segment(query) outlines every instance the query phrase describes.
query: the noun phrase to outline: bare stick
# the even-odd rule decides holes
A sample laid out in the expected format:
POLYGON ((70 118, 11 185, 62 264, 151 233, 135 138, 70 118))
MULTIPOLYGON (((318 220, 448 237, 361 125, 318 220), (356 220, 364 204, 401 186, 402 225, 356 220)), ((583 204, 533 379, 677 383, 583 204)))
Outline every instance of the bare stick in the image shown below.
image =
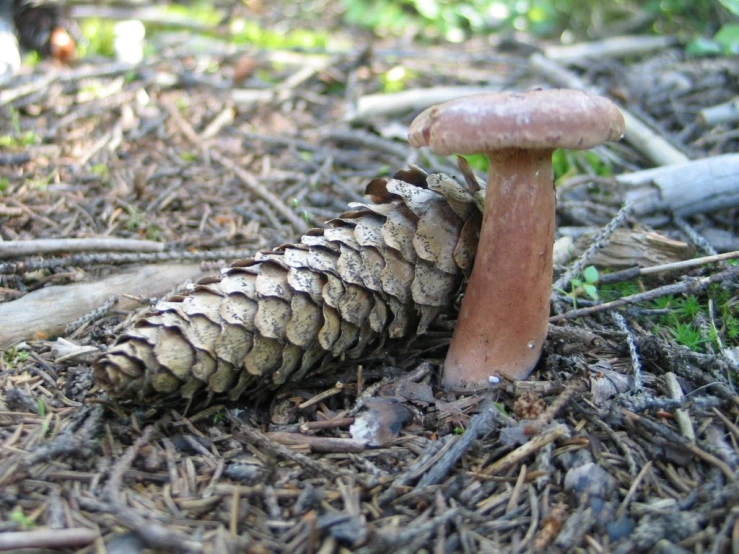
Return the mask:
MULTIPOLYGON (((688 413, 685 409, 677 408, 675 411, 675 418, 683 436, 692 443, 696 442, 695 432, 693 428, 692 422, 688 413)), ((678 400, 683 400, 684 394, 675 374, 671 372, 666 372, 665 377, 666 385, 671 398, 678 400)))
POLYGON ((19 261, 0 263, 0 274, 20 274, 43 269, 56 269, 62 267, 88 267, 96 265, 151 264, 159 262, 198 262, 224 260, 232 260, 249 257, 254 254, 254 250, 225 249, 194 252, 180 250, 176 251, 140 253, 102 253, 78 254, 61 258, 50 258, 39 260, 19 261))
POLYGON ((226 415, 234 426, 235 430, 234 434, 237 439, 239 434, 247 443, 266 450, 272 455, 288 459, 303 467, 334 478, 338 476, 349 478, 367 488, 373 484, 364 479, 359 477, 356 473, 294 451, 287 447, 273 441, 263 433, 239 420, 227 411, 226 415))
POLYGON ((62 286, 52 286, 34 291, 17 300, 0 304, 0 349, 7 348, 23 340, 42 339, 62 333, 66 325, 99 307, 112 295, 120 296, 120 310, 133 310, 136 306, 136 301, 122 296, 127 293, 148 296, 161 296, 177 284, 189 279, 196 279, 204 274, 199 265, 193 264, 163 264, 137 267, 92 283, 79 283, 62 286))
POLYGON ((32 548, 45 549, 75 547, 87 546, 100 537, 99 531, 92 529, 81 527, 79 528, 57 529, 41 529, 25 532, 12 532, 0 533, 0 551, 16 551, 22 549, 32 548))
POLYGON ((739 96, 728 102, 703 109, 699 112, 698 117, 699 121, 705 126, 712 126, 724 123, 733 123, 739 120, 739 96))
POLYGON ((642 375, 642 367, 633 334, 624 317, 620 314, 612 311, 611 316, 619 330, 626 335, 626 340, 629 350, 632 366, 634 381, 633 391, 637 392, 641 391, 643 378, 642 375))
POLYGON ((564 63, 581 61, 588 58, 615 58, 647 53, 657 50, 661 50, 677 42, 676 37, 658 36, 615 36, 603 40, 569 45, 554 45, 545 47, 544 52, 547 58, 564 63))
POLYGON ((529 456, 536 452, 545 445, 558 439, 571 435, 566 425, 558 424, 542 434, 534 436, 531 440, 511 452, 484 469, 482 473, 489 475, 499 475, 529 456))
MULTIPOLYGON (((651 129, 644 123, 625 109, 621 108, 626 125, 625 138, 630 144, 645 156, 658 165, 668 165, 688 162, 689 158, 683 153, 672 145, 660 135, 651 129)), ((530 56, 529 65, 534 71, 554 84, 560 86, 598 93, 596 89, 588 84, 575 74, 556 62, 538 53, 530 56)))
POLYGON ((733 267, 727 270, 702 278, 690 278, 680 283, 667 285, 646 292, 624 297, 614 301, 574 310, 550 317, 548 322, 553 323, 562 320, 592 315, 599 312, 611 310, 623 306, 655 299, 664 296, 689 292, 696 292, 702 290, 712 283, 719 282, 739 275, 739 267, 733 267))
POLYGON ((311 452, 322 453, 345 453, 350 452, 355 453, 364 451, 368 441, 331 437, 321 437, 299 433, 279 432, 269 432, 264 435, 269 439, 277 443, 287 446, 299 447, 300 446, 307 446, 311 452))
POLYGON ((722 254, 708 256, 654 266, 646 268, 632 268, 608 274, 599 275, 598 284, 605 284, 623 281, 645 276, 679 270, 691 269, 713 263, 739 258, 739 251, 735 251, 722 254))
POLYGON ((156 242, 132 239, 123 239, 108 237, 98 238, 46 239, 0 242, 0 259, 4 258, 47 254, 54 253, 85 252, 98 252, 102 251, 117 252, 160 252, 164 250, 165 244, 156 242))

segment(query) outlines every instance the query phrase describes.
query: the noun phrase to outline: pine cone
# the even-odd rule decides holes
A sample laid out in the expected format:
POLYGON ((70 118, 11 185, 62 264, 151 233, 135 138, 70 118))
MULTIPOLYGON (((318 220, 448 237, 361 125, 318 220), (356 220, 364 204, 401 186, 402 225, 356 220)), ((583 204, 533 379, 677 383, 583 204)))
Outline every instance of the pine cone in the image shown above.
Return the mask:
MULTIPOLYGON (((473 193, 446 175, 429 175, 415 167, 397 172, 393 179, 374 179, 365 190, 374 203, 351 204, 352 210, 329 222, 329 228, 309 230, 298 244, 289 244, 236 262, 220 276, 203 279, 185 296, 171 297, 137 320, 95 364, 96 380, 115 396, 178 392, 188 398, 203 388, 212 393, 228 393, 231 398, 302 379, 309 371, 322 371, 342 358, 356 359, 382 347, 387 339, 397 339, 423 333, 439 311, 451 305, 465 275, 469 274, 473 264, 481 218, 473 193)), ((462 167, 468 185, 477 193, 477 183, 468 168, 462 167)))

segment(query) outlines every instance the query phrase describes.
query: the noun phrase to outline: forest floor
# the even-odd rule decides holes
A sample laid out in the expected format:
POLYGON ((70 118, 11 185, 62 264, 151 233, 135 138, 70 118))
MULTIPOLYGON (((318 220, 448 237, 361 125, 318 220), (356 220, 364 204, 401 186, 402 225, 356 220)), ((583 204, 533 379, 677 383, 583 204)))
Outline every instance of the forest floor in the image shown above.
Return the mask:
POLYGON ((66 68, 43 61, 0 91, 0 417, 0 550, 87 552, 446 552, 739 552, 739 268, 734 255, 715 255, 739 250, 738 124, 704 111, 739 96, 739 65, 736 58, 687 59, 679 43, 648 37, 637 52, 600 51, 595 43, 568 50, 506 37, 477 38, 458 45, 427 45, 346 35, 352 46, 344 51, 238 49, 212 39, 195 42, 190 33, 161 33, 156 52, 134 67, 103 58, 87 57, 66 68), (112 400, 92 379, 92 361, 112 344, 136 308, 144 310, 184 280, 201 278, 255 252, 291 242, 360 201, 369 180, 412 164, 458 176, 454 162, 411 149, 404 139, 409 122, 422 108, 452 92, 584 86, 613 99, 654 134, 632 127, 625 140, 584 153, 556 153, 558 253, 550 330, 542 358, 531 378, 465 394, 442 391, 438 377, 456 316, 453 310, 439 317, 426 334, 363 360, 350 360, 254 402, 202 397, 112 400), (705 163, 645 178, 637 172, 692 161, 705 163), (657 266, 653 272, 632 270, 627 280, 606 277, 617 270, 657 266), (360 421, 376 430, 368 439, 351 426, 360 421), (670 270, 663 265, 695 258, 700 261, 670 270), (54 239, 94 239, 96 243, 58 243, 54 239), (684 175, 696 191, 686 201, 684 175))

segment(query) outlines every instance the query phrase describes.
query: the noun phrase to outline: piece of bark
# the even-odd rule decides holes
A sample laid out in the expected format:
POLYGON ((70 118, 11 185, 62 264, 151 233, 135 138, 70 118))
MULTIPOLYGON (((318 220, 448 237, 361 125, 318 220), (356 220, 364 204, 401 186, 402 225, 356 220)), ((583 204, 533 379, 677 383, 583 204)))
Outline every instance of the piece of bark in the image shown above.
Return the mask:
MULTIPOLYGON (((591 258, 590 263, 598 267, 605 268, 649 267, 686 260, 692 257, 695 252, 694 246, 684 242, 674 240, 655 232, 633 230, 617 229, 612 235, 608 243, 591 258)), ((576 252, 583 251, 591 244, 593 236, 586 235, 575 241, 574 249, 576 252)))
POLYGON ((625 200, 633 203, 635 215, 639 216, 663 210, 671 211, 683 217, 731 208, 739 206, 739 154, 726 154, 702 159, 678 165, 674 165, 625 174, 617 177, 618 181, 626 186, 625 200))
POLYGON ((5 349, 24 340, 45 339, 61 333, 68 324, 97 308, 111 296, 116 294, 121 298, 117 309, 132 310, 139 306, 134 299, 124 298, 124 294, 147 296, 161 296, 185 280, 198 278, 204 275, 199 264, 158 264, 134 267, 99 281, 47 287, 30 293, 15 301, 0 304, 0 349, 5 349))

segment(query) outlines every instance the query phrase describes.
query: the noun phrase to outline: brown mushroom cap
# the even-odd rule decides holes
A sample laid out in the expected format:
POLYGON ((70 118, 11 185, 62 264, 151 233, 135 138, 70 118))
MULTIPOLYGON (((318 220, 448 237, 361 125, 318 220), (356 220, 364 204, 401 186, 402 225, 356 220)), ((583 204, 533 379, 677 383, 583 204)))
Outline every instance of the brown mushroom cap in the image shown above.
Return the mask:
POLYGON ((508 148, 535 149, 587 149, 607 141, 618 140, 624 134, 625 125, 623 117, 617 106, 608 99, 582 91, 567 89, 555 89, 520 92, 484 93, 460 98, 427 109, 414 120, 409 131, 409 143, 415 147, 427 146, 438 155, 483 153, 508 148))

